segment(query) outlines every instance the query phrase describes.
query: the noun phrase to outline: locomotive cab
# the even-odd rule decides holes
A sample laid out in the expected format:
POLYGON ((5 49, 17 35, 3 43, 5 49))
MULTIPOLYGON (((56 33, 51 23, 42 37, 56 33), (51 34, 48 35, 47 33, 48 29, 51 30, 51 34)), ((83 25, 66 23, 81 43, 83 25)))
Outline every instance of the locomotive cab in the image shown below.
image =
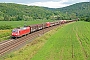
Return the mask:
POLYGON ((19 30, 17 29, 13 29, 12 32, 12 37, 18 37, 19 34, 19 30))

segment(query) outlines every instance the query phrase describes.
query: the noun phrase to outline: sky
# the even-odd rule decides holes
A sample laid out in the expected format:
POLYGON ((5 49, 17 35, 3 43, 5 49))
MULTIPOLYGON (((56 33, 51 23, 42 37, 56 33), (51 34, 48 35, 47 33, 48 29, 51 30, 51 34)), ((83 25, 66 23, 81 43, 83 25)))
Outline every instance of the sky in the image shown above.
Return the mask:
POLYGON ((83 2, 90 2, 90 0, 0 0, 0 3, 13 3, 22 4, 30 6, 30 5, 35 6, 40 6, 52 8, 60 8, 68 6, 76 3, 83 2))

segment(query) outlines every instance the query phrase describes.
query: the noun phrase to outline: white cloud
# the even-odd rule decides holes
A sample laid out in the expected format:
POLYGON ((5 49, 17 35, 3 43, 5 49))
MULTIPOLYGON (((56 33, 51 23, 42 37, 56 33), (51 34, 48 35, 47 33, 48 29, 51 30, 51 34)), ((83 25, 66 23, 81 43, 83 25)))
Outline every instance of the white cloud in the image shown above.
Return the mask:
POLYGON ((21 3, 27 5, 31 6, 30 5, 38 6, 42 6, 52 8, 59 8, 71 5, 79 2, 84 2, 89 0, 61 0, 54 2, 56 1, 53 1, 49 0, 51 1, 48 1, 44 2, 46 1, 42 2, 38 2, 30 3, 28 2, 27 4, 25 3, 21 3))
POLYGON ((68 2, 68 0, 60 0, 62 1, 55 2, 51 1, 43 2, 38 2, 27 4, 28 5, 42 6, 52 8, 59 8, 64 7, 69 5, 71 4, 63 4, 63 2, 68 2))

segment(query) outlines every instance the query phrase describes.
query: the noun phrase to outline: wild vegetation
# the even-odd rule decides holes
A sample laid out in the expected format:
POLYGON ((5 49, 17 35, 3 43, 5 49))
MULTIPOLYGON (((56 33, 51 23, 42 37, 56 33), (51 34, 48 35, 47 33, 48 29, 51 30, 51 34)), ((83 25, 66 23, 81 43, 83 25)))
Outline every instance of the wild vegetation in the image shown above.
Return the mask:
POLYGON ((12 26, 8 25, 4 24, 6 25, 0 25, 0 30, 12 29, 12 26))
POLYGON ((71 18, 75 18, 75 17, 79 18, 79 20, 85 21, 83 20, 88 21, 90 21, 90 2, 83 2, 81 3, 77 3, 63 8, 58 8, 57 10, 67 14, 67 15, 71 15, 71 18))
POLYGON ((0 21, 23 21, 21 20, 27 21, 39 19, 46 19, 46 20, 50 19, 54 20, 67 19, 75 19, 79 18, 79 20, 81 20, 90 21, 90 17, 89 19, 90 15, 90 2, 83 2, 81 3, 77 3, 70 6, 69 6, 62 8, 56 8, 58 9, 52 8, 43 7, 35 6, 30 6, 18 4, 12 3, 0 3, 0 21))
POLYGON ((11 30, 0 30, 0 42, 4 40, 9 39, 11 35, 11 30))
POLYGON ((77 22, 70 24, 69 24, 65 26, 60 27, 47 34, 43 36, 41 37, 43 38, 39 38, 35 40, 29 44, 28 44, 23 48, 15 52, 10 54, 5 57, 2 57, 6 60, 21 60, 19 59, 24 60, 90 60, 90 56, 89 58, 90 54, 90 33, 89 35, 90 31, 90 23, 88 22, 83 22, 79 21, 81 22, 77 22))
POLYGON ((3 21, 3 20, 6 21, 22 21, 20 20, 28 21, 38 19, 54 19, 54 16, 58 14, 59 14, 59 13, 45 9, 46 8, 35 6, 30 6, 18 4, 12 3, 0 3, 0 20, 3 21))

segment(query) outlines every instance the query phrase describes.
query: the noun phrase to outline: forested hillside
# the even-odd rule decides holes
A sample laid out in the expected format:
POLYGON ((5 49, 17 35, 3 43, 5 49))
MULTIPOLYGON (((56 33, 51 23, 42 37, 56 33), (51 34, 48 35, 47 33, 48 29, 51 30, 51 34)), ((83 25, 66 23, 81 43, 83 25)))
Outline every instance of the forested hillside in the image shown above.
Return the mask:
POLYGON ((0 3, 0 20, 5 20, 6 21, 13 20, 11 21, 18 20, 26 20, 39 19, 46 19, 44 18, 49 19, 50 19, 50 17, 54 15, 54 12, 52 11, 46 10, 45 8, 36 6, 30 6, 17 4, 11 3, 0 3))
POLYGON ((79 18, 79 20, 83 20, 90 21, 90 2, 83 2, 81 3, 77 3, 70 6, 69 6, 62 8, 56 8, 58 9, 52 8, 43 7, 35 6, 30 6, 18 4, 12 3, 0 3, 0 21, 19 21, 23 20, 26 21, 40 19, 47 19, 45 20, 51 19, 55 19, 53 20, 57 19, 55 20, 66 19, 75 19, 79 18))
POLYGON ((77 3, 67 7, 62 8, 58 8, 57 10, 67 14, 70 15, 72 15, 73 17, 77 16, 76 17, 80 18, 80 20, 89 20, 90 22, 89 18, 90 20, 90 2, 83 2, 81 3, 77 3))

